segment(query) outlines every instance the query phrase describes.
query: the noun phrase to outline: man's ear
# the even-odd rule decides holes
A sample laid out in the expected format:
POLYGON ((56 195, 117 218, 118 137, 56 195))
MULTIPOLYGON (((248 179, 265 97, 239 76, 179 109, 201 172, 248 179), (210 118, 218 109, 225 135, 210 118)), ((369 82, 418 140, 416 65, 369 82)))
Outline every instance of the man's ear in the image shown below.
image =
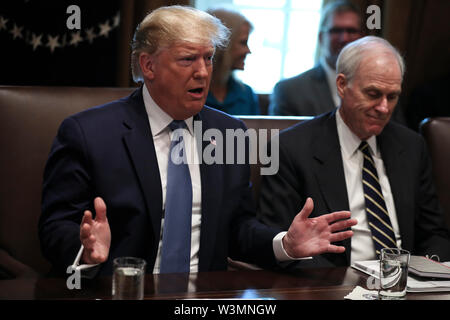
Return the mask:
POLYGON ((347 84, 347 80, 344 74, 340 73, 339 73, 336 78, 336 82, 337 92, 338 94, 341 98, 342 99, 344 95, 344 91, 348 83, 347 84))
POLYGON ((143 75, 145 79, 153 80, 154 76, 154 56, 150 55, 149 53, 143 52, 139 54, 139 64, 143 75))

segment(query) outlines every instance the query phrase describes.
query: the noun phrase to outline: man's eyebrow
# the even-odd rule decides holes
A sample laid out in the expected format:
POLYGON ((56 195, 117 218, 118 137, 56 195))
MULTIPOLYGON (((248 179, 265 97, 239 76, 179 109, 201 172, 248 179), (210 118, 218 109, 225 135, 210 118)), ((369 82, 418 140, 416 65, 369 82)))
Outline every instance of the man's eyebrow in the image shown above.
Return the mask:
POLYGON ((183 49, 180 50, 176 52, 175 53, 179 55, 212 55, 214 54, 214 50, 209 51, 201 52, 197 50, 183 49))
MULTIPOLYGON (((365 92, 372 91, 376 91, 380 92, 383 90, 375 86, 371 85, 365 88, 363 88, 364 93, 365 92)), ((398 95, 402 93, 401 89, 399 90, 395 90, 391 92, 387 93, 390 94, 398 94, 398 95)))
POLYGON ((377 87, 372 85, 364 88, 362 89, 365 91, 379 91, 381 90, 377 87))
POLYGON ((188 50, 185 49, 181 50, 175 52, 176 54, 185 55, 194 55, 199 53, 197 52, 192 50, 188 50))

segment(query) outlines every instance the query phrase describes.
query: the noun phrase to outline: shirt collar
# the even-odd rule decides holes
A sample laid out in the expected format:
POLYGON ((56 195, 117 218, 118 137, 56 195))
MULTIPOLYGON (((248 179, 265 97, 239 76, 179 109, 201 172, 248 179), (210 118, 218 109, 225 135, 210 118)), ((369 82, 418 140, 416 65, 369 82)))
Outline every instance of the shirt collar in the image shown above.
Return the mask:
MULTIPOLYGON (((154 137, 160 134, 164 131, 173 120, 167 113, 158 106, 151 96, 145 84, 143 86, 143 98, 145 107, 149 120, 152 136, 154 137)), ((185 120, 189 134, 193 135, 193 116, 185 120)))
MULTIPOLYGON (((340 143, 341 149, 343 150, 343 154, 346 159, 351 158, 358 150, 358 148, 362 141, 360 138, 353 133, 343 120, 340 113, 340 108, 338 108, 336 112, 336 119, 338 135, 340 143)), ((366 140, 369 146, 372 155, 379 158, 379 152, 376 141, 376 136, 372 136, 366 140)))

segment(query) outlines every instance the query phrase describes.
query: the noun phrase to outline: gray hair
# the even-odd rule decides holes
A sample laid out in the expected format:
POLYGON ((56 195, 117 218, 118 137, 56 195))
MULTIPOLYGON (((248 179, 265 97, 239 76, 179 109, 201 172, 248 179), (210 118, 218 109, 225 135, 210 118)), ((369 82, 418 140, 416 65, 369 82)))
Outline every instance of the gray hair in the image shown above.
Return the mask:
POLYGON ((228 75, 231 70, 233 61, 231 54, 231 49, 233 45, 239 38, 239 32, 242 25, 247 24, 251 33, 253 26, 249 20, 244 16, 240 13, 231 9, 219 7, 220 8, 208 9, 207 12, 212 15, 219 19, 231 32, 230 39, 229 43, 227 47, 220 48, 216 53, 214 59, 214 72, 216 79, 221 77, 220 81, 228 80, 228 75))
POLYGON ((223 47, 227 45, 229 34, 228 28, 223 25, 220 20, 203 11, 191 7, 175 5, 173 6, 161 7, 149 13, 137 27, 131 45, 131 65, 134 82, 143 81, 143 77, 139 63, 139 57, 142 52, 153 54, 178 42, 188 42, 198 44, 206 44, 211 45, 215 48, 223 47))
POLYGON ((336 64, 336 70, 337 74, 341 73, 345 75, 348 81, 352 80, 359 65, 366 54, 372 52, 375 47, 382 47, 392 53, 396 57, 401 73, 402 80, 405 70, 405 65, 404 60, 399 51, 386 40, 382 38, 374 36, 367 36, 348 44, 343 48, 338 57, 336 64))

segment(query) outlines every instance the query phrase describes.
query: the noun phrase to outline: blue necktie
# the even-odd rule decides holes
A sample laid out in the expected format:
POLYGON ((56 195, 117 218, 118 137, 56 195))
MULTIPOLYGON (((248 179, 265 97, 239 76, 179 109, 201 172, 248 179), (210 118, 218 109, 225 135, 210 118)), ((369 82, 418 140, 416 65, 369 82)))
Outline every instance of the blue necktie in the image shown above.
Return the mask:
POLYGON ((172 139, 169 154, 165 208, 162 244, 160 273, 190 272, 191 227, 192 205, 192 186, 189 168, 187 164, 184 143, 182 133, 187 124, 181 120, 175 120, 168 125, 174 133, 172 139))
POLYGON ((374 162, 369 150, 369 146, 366 141, 362 141, 358 149, 363 152, 364 159, 362 175, 364 195, 367 215, 371 232, 377 255, 379 255, 382 248, 386 248, 397 247, 395 239, 394 231, 392 227, 382 192, 374 162))

